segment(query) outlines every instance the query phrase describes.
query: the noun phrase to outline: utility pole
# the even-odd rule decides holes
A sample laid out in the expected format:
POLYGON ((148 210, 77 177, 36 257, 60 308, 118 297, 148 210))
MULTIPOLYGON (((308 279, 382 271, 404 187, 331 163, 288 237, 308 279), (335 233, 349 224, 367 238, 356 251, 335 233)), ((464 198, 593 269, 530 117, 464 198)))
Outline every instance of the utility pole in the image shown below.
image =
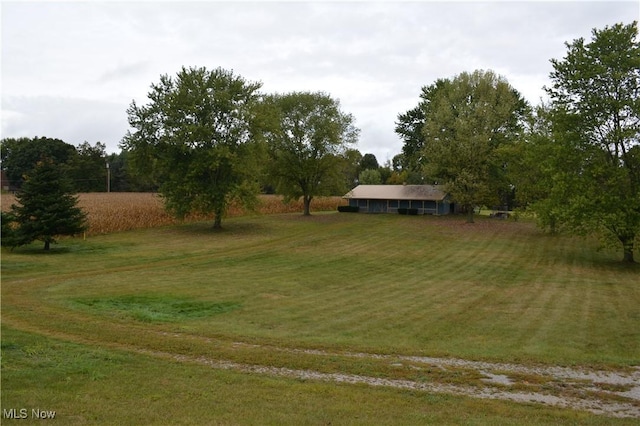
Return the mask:
POLYGON ((107 173, 107 191, 109 194, 110 190, 110 165, 107 161, 106 165, 107 173))

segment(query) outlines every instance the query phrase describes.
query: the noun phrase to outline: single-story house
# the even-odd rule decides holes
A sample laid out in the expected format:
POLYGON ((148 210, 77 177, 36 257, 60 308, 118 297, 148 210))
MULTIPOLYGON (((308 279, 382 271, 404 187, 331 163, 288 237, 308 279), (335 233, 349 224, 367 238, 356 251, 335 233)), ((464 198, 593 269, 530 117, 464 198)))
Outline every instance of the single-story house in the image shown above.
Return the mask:
POLYGON ((454 213, 456 207, 444 189, 442 185, 359 185, 343 196, 349 202, 349 206, 358 208, 358 212, 377 213, 398 213, 412 208, 414 214, 424 214, 443 215, 454 213))

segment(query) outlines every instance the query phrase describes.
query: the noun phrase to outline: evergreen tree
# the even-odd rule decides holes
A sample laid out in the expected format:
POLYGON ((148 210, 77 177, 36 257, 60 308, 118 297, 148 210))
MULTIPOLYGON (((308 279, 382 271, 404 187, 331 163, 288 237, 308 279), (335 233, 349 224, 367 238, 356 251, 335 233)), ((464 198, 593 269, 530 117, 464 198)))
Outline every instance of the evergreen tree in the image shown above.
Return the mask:
POLYGON ((73 235, 83 232, 86 228, 86 215, 77 205, 77 198, 73 193, 73 184, 65 175, 60 166, 47 159, 40 161, 28 176, 16 198, 20 205, 12 204, 10 213, 3 216, 3 233, 2 244, 14 247, 28 244, 37 240, 44 242, 44 250, 50 250, 50 243, 56 243, 55 237, 63 235, 73 235))

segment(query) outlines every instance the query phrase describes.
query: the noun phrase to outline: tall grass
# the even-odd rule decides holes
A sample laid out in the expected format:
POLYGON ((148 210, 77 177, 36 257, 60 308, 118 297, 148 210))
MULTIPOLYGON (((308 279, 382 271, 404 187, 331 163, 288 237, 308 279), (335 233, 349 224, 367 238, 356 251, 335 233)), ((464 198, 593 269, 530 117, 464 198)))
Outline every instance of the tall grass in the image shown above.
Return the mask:
MULTIPOLYGON (((130 230, 156 227, 176 224, 180 222, 193 222, 207 220, 213 220, 213 216, 191 215, 180 221, 175 218, 164 209, 162 198, 158 194, 148 193, 81 193, 79 197, 79 206, 87 213, 89 227, 86 235, 90 236, 130 230)), ((292 213, 303 211, 303 204, 301 200, 284 203, 281 197, 274 195, 261 195, 256 213, 247 211, 237 204, 232 204, 227 213, 227 217, 234 217, 253 213, 262 214, 292 213)), ((336 210, 338 205, 345 204, 341 197, 318 197, 312 201, 312 211, 321 211, 336 210)), ((10 194, 1 194, 2 211, 7 211, 15 201, 15 197, 10 194)))

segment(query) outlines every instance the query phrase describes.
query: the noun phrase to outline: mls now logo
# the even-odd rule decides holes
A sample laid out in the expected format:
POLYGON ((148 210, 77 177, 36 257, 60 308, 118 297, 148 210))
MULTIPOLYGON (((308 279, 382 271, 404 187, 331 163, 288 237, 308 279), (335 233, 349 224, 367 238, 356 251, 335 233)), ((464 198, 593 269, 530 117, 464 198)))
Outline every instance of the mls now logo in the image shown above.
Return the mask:
MULTIPOLYGON (((10 419, 25 419, 29 417, 29 411, 25 408, 18 409, 13 408, 11 409, 3 409, 3 418, 10 419)), ((54 411, 36 409, 32 409, 30 417, 34 419, 52 419, 56 417, 56 412, 54 411)))

